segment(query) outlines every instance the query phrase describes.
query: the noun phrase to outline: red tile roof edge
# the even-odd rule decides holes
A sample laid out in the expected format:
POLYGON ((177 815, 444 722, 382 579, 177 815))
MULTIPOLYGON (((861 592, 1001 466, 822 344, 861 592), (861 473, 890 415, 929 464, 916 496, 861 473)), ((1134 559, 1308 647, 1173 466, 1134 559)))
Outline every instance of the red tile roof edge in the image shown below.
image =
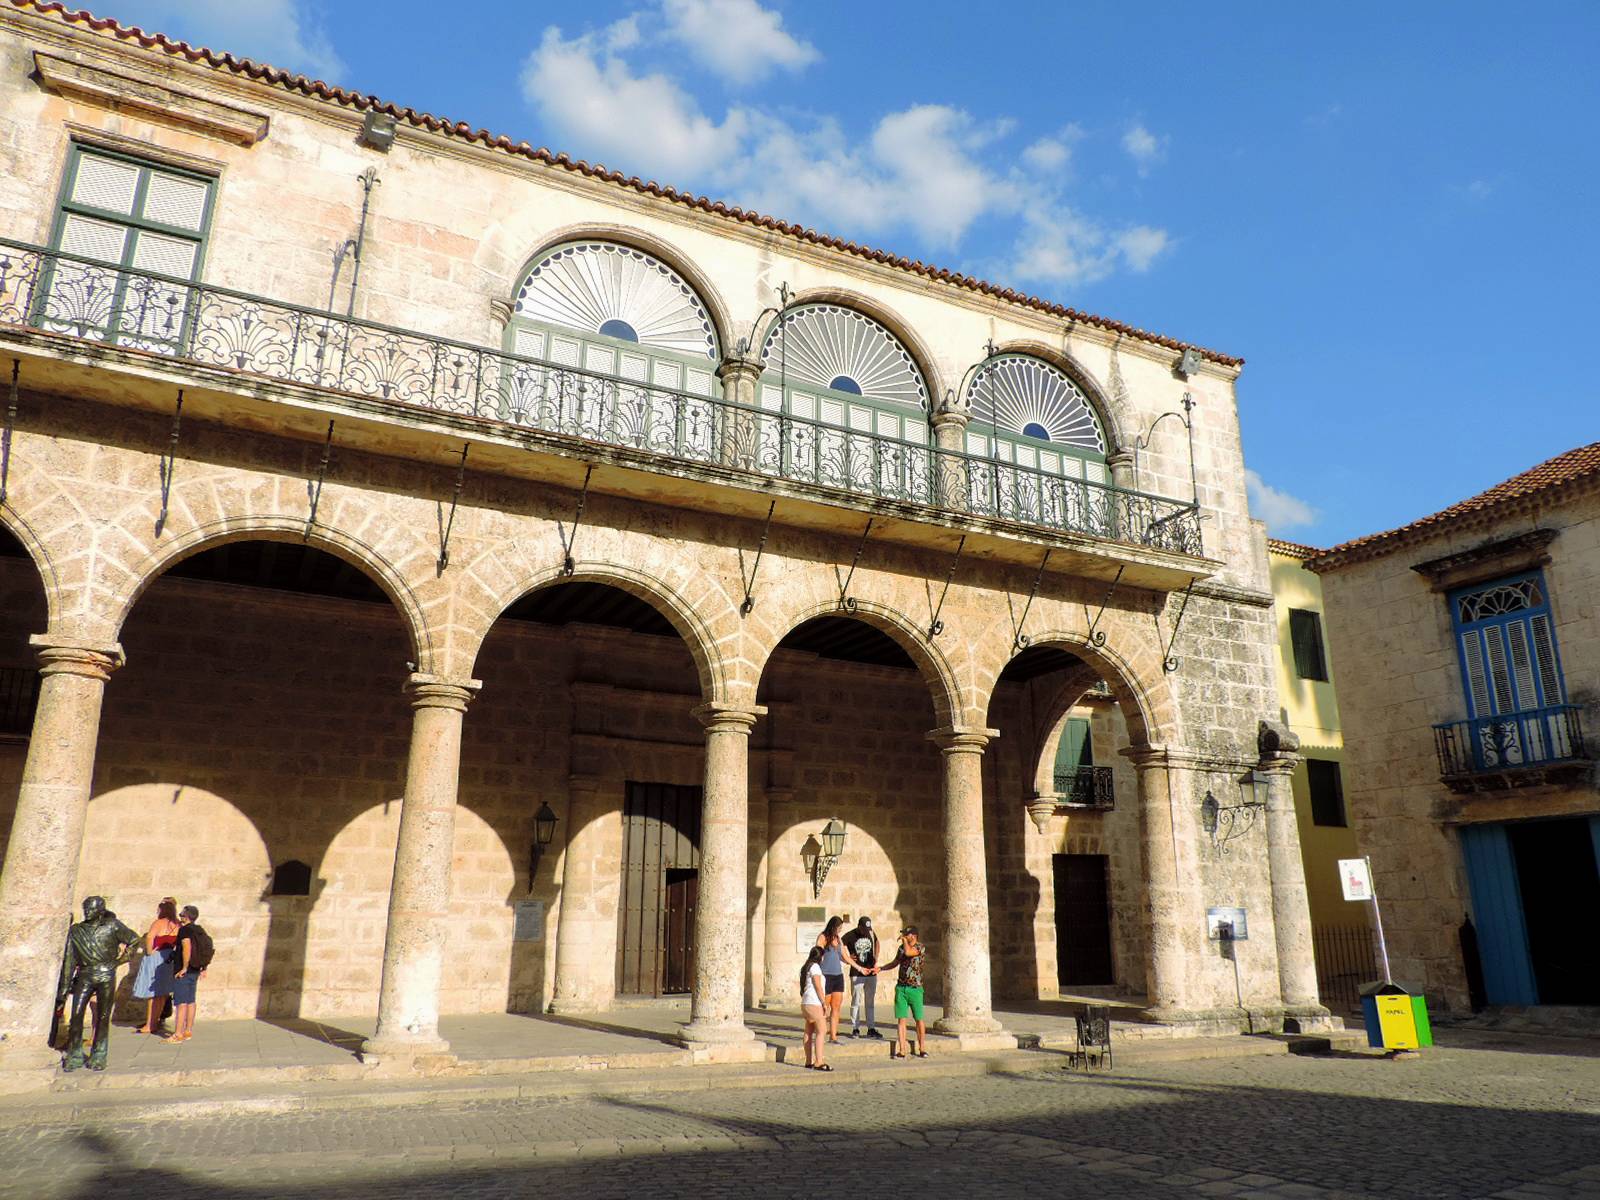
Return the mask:
POLYGON ((1394 529, 1365 536, 1332 547, 1307 562, 1308 569, 1320 572, 1384 556, 1392 551, 1449 530, 1514 513, 1518 507, 1582 485, 1600 484, 1600 441, 1570 449, 1440 511, 1394 529))
POLYGON ((861 245, 719 201, 595 165, 484 130, 410 109, 227 53, 219 53, 91 14, 84 10, 72 10, 57 0, 8 0, 12 8, 31 11, 150 48, 239 74, 257 82, 301 92, 312 97, 364 110, 375 109, 434 133, 458 138, 754 226, 1038 311, 1177 351, 1193 350, 1209 360, 1227 367, 1242 367, 1244 359, 1090 314, 965 275, 861 245))
POLYGON ((1269 551, 1275 553, 1304 560, 1322 554, 1322 550, 1316 547, 1272 537, 1267 537, 1267 546, 1269 551))

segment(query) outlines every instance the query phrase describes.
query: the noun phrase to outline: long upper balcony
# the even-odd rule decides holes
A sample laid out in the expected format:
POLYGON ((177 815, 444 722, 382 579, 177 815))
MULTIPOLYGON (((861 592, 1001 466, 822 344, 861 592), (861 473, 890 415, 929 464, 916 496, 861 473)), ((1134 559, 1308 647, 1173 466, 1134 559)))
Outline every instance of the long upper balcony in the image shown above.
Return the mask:
MULTIPOLYGON (((719 492, 677 497, 719 511, 763 513, 766 499, 790 496, 806 507, 853 508, 895 525, 901 541, 945 546, 952 529, 989 544, 968 550, 1011 561, 1037 561, 1040 545, 1060 552, 1056 566, 1107 579, 1120 570, 1131 584, 1170 589, 1211 574, 1215 564, 1204 561, 1198 505, 1040 469, 739 404, 607 373, 333 314, 190 280, 143 272, 0 238, 0 324, 16 327, 10 354, 29 353, 51 363, 57 384, 86 386, 84 370, 124 369, 151 388, 162 375, 198 396, 235 397, 253 382, 276 385, 259 397, 340 418, 340 430, 388 429, 384 444, 394 449, 396 428, 433 433, 442 448, 444 437, 486 440, 545 452, 579 468, 605 462, 618 478, 640 472, 717 485, 719 492), (740 485, 747 502, 729 503, 729 484, 740 485)), ((269 423, 283 433, 309 437, 315 425, 285 419, 269 423)), ((541 476, 570 485, 571 470, 541 476)), ((663 499, 660 487, 633 489, 663 499)))

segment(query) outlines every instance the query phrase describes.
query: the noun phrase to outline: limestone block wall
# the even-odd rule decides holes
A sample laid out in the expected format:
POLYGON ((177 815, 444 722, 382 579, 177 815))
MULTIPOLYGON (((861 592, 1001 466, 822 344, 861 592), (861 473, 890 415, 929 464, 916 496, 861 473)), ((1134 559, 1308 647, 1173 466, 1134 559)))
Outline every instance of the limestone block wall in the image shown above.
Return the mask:
POLYGON ((1329 639, 1340 664, 1339 695, 1346 745, 1346 800, 1361 852, 1372 858, 1394 973, 1419 981, 1451 1008, 1465 1009, 1468 1000, 1457 932, 1471 905, 1455 829, 1465 823, 1600 813, 1600 791, 1591 780, 1577 786, 1530 788, 1459 797, 1440 784, 1432 725, 1465 718, 1465 700, 1446 600, 1412 566, 1537 529, 1556 530, 1545 569, 1568 700, 1582 707, 1586 735, 1595 739, 1600 707, 1600 499, 1592 491, 1563 498, 1536 511, 1460 528, 1398 547, 1386 555, 1321 571, 1329 639))

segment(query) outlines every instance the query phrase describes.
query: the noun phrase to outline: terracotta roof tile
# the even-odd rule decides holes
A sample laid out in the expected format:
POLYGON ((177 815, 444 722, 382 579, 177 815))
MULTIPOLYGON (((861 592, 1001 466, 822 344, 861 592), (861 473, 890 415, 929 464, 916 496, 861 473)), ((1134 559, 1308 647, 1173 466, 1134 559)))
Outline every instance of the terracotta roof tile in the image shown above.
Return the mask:
POLYGON ((32 11, 113 38, 243 76, 266 85, 280 87, 359 110, 376 109, 429 132, 451 136, 637 191, 961 288, 997 298, 1077 324, 1091 326, 1176 351, 1193 350, 1212 362, 1231 367, 1243 366, 1243 359, 1020 293, 970 276, 928 265, 664 185, 614 171, 484 130, 386 102, 376 97, 353 92, 245 58, 206 49, 68 7, 63 3, 38 0, 5 0, 14 9, 32 11))
POLYGON ((1455 525, 1465 523, 1476 517, 1490 516, 1514 509, 1519 503, 1574 484, 1600 479, 1600 441, 1572 449, 1538 464, 1484 491, 1433 514, 1397 528, 1351 540, 1321 552, 1307 565, 1314 570, 1322 570, 1377 557, 1455 525))
POLYGON ((1318 548, 1307 545, 1270 537, 1266 539, 1269 552, 1304 560, 1318 555, 1323 552, 1318 548))

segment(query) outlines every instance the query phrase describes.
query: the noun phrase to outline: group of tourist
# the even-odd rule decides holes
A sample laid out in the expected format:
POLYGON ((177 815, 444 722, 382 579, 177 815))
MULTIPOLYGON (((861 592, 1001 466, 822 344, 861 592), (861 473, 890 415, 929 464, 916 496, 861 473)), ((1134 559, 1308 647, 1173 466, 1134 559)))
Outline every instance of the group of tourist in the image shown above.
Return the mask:
POLYGON ((199 911, 193 904, 179 910, 175 898, 165 896, 159 904, 156 917, 140 942, 145 952, 133 979, 132 996, 147 1001, 146 1021, 132 1032, 166 1036, 163 1023, 169 1009, 175 1021, 168 1041, 185 1042, 193 1036, 198 984, 210 962, 213 947, 209 937, 198 923, 199 911))
POLYGON ((890 962, 879 964, 879 940, 869 917, 862 917, 854 928, 841 935, 842 917, 832 917, 818 937, 800 973, 801 1003, 804 1019, 805 1068, 832 1072, 825 1060, 825 1044, 838 1044, 844 993, 845 969, 848 965, 851 984, 851 1038, 860 1037, 864 1016, 867 1038, 883 1038, 876 1026, 875 1009, 877 975, 888 970, 897 972, 894 999, 898 1038, 891 1047, 891 1058, 926 1057, 923 974, 926 952, 913 925, 900 930, 897 952, 890 962), (915 1021, 916 1047, 912 1052, 907 1039, 907 1021, 915 1021))

